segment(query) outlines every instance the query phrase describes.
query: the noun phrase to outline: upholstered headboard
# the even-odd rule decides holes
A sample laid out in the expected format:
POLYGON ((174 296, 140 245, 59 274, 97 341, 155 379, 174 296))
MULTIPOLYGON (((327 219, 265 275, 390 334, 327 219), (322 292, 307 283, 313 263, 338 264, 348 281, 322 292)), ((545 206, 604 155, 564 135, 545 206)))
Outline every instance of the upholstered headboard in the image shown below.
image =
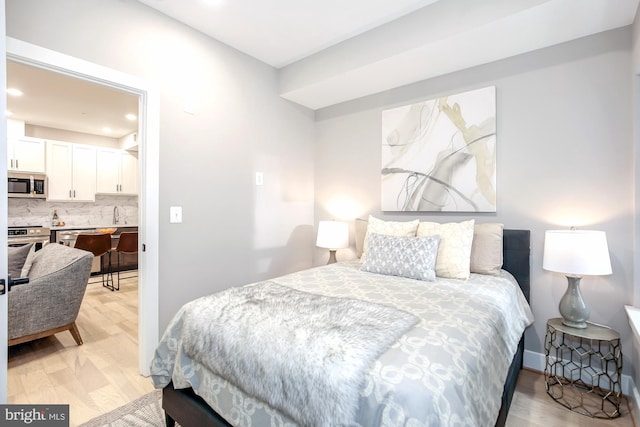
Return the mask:
POLYGON ((530 302, 530 230, 515 230, 505 229, 503 233, 503 268, 512 274, 517 280, 528 302, 530 302))

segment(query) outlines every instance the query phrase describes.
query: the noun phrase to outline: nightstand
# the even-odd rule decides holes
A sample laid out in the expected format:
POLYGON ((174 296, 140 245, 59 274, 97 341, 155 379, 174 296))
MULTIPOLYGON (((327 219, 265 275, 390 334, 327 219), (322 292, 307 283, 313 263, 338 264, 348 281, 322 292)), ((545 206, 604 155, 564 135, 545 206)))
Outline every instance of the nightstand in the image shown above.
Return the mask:
POLYGON ((547 392, 554 400, 573 411, 593 418, 615 418, 620 416, 622 355, 619 333, 610 328, 589 323, 586 329, 578 329, 564 325, 561 318, 548 319, 546 331, 545 344, 546 365, 544 373, 547 392))

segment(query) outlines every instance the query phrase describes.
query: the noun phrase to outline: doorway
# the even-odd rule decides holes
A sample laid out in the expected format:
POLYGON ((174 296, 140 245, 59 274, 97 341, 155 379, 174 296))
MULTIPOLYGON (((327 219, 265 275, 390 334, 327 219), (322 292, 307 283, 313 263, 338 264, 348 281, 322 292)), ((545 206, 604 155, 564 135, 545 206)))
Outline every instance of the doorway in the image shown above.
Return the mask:
MULTIPOLYGON (((150 363, 159 337, 158 312, 158 290, 159 192, 158 182, 159 174, 159 95, 155 86, 149 82, 120 72, 12 38, 6 38, 7 59, 98 84, 139 96, 139 124, 138 131, 139 153, 139 203, 138 224, 141 249, 139 253, 138 334, 139 373, 145 376, 149 375, 150 363)), ((6 360, 0 360, 0 370, 6 371, 6 360)))

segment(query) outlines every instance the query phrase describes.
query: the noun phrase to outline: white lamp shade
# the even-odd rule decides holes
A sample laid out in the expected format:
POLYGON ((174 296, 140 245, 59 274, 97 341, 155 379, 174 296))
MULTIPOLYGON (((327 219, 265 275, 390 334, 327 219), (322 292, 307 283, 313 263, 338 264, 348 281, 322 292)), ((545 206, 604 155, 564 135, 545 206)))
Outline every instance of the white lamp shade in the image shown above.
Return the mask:
POLYGON ((316 245, 321 248, 336 249, 345 248, 349 246, 348 224, 346 222, 334 221, 319 221, 316 245))
POLYGON ((612 273, 608 248, 605 232, 599 231, 575 230, 550 230, 545 233, 543 268, 547 270, 572 275, 607 275, 612 273))

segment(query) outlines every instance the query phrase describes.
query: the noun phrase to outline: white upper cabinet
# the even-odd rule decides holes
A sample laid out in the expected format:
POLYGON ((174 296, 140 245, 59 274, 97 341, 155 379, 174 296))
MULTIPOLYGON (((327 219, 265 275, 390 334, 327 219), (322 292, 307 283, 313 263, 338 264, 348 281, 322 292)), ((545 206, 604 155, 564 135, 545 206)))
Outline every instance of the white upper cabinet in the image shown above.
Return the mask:
POLYGON ((46 141, 46 167, 48 183, 48 200, 63 201, 95 201, 96 185, 96 147, 57 141, 46 141))
POLYGON ((8 149, 7 156, 8 163, 7 166, 9 171, 32 172, 41 173, 45 173, 45 141, 41 139, 28 137, 8 137, 7 144, 8 149))
POLYGON ((89 201, 95 201, 96 185, 96 152, 95 147, 78 145, 73 145, 73 194, 74 200, 78 201, 82 200, 89 201))
POLYGON ((26 125, 24 121, 12 119, 6 119, 7 129, 7 139, 17 139, 25 136, 25 127, 26 125))
POLYGON ((98 148, 97 153, 97 170, 96 189, 97 193, 106 194, 122 194, 133 195, 137 194, 138 164, 137 158, 132 154, 126 151, 106 148, 98 148))
POLYGON ((123 150, 120 155, 121 161, 121 182, 120 187, 121 193, 130 194, 138 194, 138 158, 131 153, 123 150))
POLYGON ((120 181, 120 166, 119 151, 105 148, 98 148, 97 153, 97 165, 96 192, 101 193, 110 194, 118 192, 120 181))

